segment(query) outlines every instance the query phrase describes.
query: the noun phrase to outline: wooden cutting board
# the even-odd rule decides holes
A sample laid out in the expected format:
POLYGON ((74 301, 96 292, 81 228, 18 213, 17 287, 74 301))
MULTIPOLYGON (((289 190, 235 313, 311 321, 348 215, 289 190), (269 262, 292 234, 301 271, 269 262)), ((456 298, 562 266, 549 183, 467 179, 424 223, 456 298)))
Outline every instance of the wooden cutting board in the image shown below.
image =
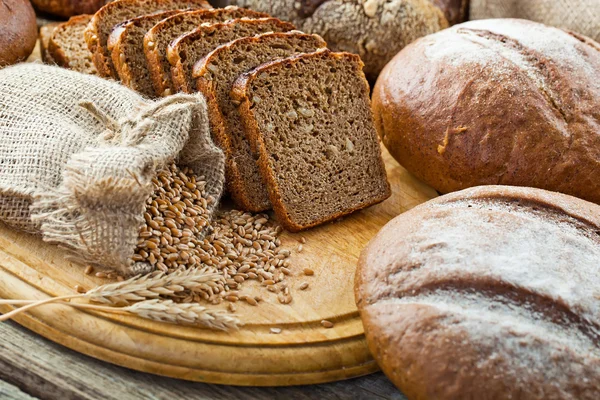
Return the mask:
MULTIPOLYGON (((263 296, 264 300, 257 308, 238 301, 236 315, 246 324, 238 332, 226 333, 155 322, 135 317, 78 310, 62 305, 46 305, 19 315, 16 321, 43 336, 75 350, 106 361, 134 369, 183 379, 214 383, 240 385, 287 385, 320 383, 359 376, 376 371, 377 367, 370 355, 364 338, 362 324, 355 306, 353 288, 355 267, 360 251, 385 223, 399 214, 435 196, 435 192, 414 178, 384 152, 393 195, 385 202, 336 222, 300 234, 282 233, 282 247, 296 250, 301 236, 306 239, 302 253, 294 252, 291 258, 293 275, 288 279, 294 300, 290 305, 280 305, 275 295, 251 281, 246 282, 243 291, 263 296), (330 329, 324 328, 320 322, 323 318, 336 324, 330 329), (308 266, 316 275, 307 278, 301 271, 308 266), (309 289, 302 291, 295 289, 303 282, 309 282, 309 289), (282 328, 281 334, 270 333, 271 327, 282 328)), ((0 298, 15 299, 41 299, 75 293, 75 284, 90 289, 108 281, 84 274, 84 266, 68 261, 64 251, 44 242, 37 237, 18 232, 0 224, 0 298)), ((11 306, 0 306, 0 312, 10 312, 11 306)))
MULTIPOLYGON (((364 246, 390 219, 415 206, 436 196, 436 192, 416 179, 405 170, 384 150, 384 157, 393 193, 392 197, 383 203, 354 214, 340 221, 325 225, 300 234, 282 233, 282 247, 296 250, 301 236, 307 240, 301 253, 294 251, 291 258, 293 275, 287 279, 292 289, 293 301, 288 305, 281 305, 275 296, 251 280, 244 284, 244 292, 260 295, 265 299, 257 308, 238 301, 236 314, 245 324, 238 332, 226 333, 160 323, 135 317, 78 310, 62 305, 46 305, 19 315, 15 321, 49 339, 75 350, 102 360, 141 371, 189 380, 232 385, 273 386, 321 383, 364 375, 378 369, 367 348, 360 319, 354 301, 353 284, 357 259, 364 246), (312 268, 316 274, 309 278, 302 273, 304 268, 312 268), (325 319, 334 323, 334 328, 326 329, 320 323, 325 319), (309 288, 303 291, 295 289, 303 282, 309 282, 309 288), (272 327, 283 329, 278 335, 270 332, 272 327)), ((68 261, 66 252, 44 242, 37 237, 14 231, 0 223, 0 299, 37 299, 74 294, 76 284, 88 289, 109 281, 84 274, 84 266, 68 261)), ((38 48, 28 61, 40 60, 38 48)), ((5 313, 14 308, 0 305, 0 312, 5 313)), ((226 303, 216 307, 226 308, 226 303)))

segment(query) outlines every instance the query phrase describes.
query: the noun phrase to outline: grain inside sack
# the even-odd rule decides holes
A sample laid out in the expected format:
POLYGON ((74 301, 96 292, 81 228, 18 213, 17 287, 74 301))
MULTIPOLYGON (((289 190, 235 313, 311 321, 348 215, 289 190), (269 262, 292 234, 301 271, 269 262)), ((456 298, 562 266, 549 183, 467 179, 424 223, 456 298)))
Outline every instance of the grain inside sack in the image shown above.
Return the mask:
MULTIPOLYGON (((194 211, 188 211, 184 224, 197 235, 206 226, 221 194, 224 180, 224 161, 222 152, 211 142, 204 98, 193 95, 175 95, 155 103, 122 86, 99 78, 57 68, 35 64, 22 64, 0 70, 0 220, 15 228, 41 235, 45 241, 55 243, 72 250, 74 259, 115 270, 124 275, 149 272, 153 260, 140 256, 138 238, 144 219, 147 203, 156 186, 158 170, 177 162, 189 175, 202 178, 194 190, 170 199, 179 214, 178 202, 200 201, 201 219, 193 217, 194 211)), ((175 266, 173 262, 164 262, 158 267, 175 266)), ((161 194, 154 201, 161 200, 161 194)))

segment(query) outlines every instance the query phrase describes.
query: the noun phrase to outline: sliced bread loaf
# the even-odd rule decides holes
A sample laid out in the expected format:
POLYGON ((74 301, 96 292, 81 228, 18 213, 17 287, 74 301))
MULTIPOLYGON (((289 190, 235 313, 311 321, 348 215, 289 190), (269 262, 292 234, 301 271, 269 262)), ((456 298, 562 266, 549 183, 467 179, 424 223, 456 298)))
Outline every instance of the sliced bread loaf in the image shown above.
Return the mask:
POLYGON ((71 18, 66 22, 59 24, 53 31, 48 43, 48 47, 47 52, 55 63, 62 67, 89 74, 99 74, 92 60, 92 55, 87 47, 83 37, 83 33, 92 17, 91 15, 80 15, 71 18))
POLYGON ((269 33, 253 37, 242 38, 221 46, 216 49, 195 65, 193 72, 196 88, 205 95, 207 100, 212 130, 216 136, 227 136, 229 140, 219 140, 226 145, 224 149, 227 160, 227 179, 228 187, 233 199, 241 209, 257 212, 271 208, 265 184, 258 170, 258 166, 245 135, 237 107, 231 101, 230 94, 233 84, 238 76, 266 62, 291 56, 300 53, 310 53, 327 46, 325 42, 319 35, 310 35, 296 31, 286 33, 269 33))
POLYGON ((119 78, 112 62, 111 55, 108 50, 107 45, 108 38, 114 27, 119 24, 130 19, 145 15, 164 11, 180 9, 193 9, 202 8, 207 9, 212 8, 206 0, 117 0, 107 4, 98 11, 93 17, 85 31, 85 40, 89 49, 93 55, 93 61, 101 76, 119 78))
POLYGON ((370 106, 369 87, 362 70, 363 64, 359 56, 348 53, 334 53, 327 50, 320 50, 314 53, 301 55, 265 64, 242 76, 235 82, 232 92, 232 100, 240 102, 239 110, 249 139, 254 142, 259 151, 259 169, 268 186, 270 200, 280 223, 289 231, 299 231, 340 217, 384 200, 391 195, 370 106))
POLYGON ((144 50, 153 82, 156 94, 159 95, 174 93, 174 89, 171 78, 171 68, 167 58, 167 48, 172 41, 185 34, 189 33, 204 23, 214 23, 223 22, 244 17, 253 18, 259 18, 268 17, 267 14, 257 12, 237 7, 226 7, 226 8, 210 10, 194 10, 178 14, 158 23, 147 32, 144 41, 144 50))
POLYGON ((55 64, 55 62, 51 56, 48 51, 48 46, 54 30, 61 23, 49 23, 42 26, 39 31, 40 53, 43 62, 49 64, 55 64))
POLYGON ((144 36, 155 24, 179 12, 173 10, 139 17, 117 25, 110 35, 107 44, 108 50, 111 52, 113 64, 121 81, 124 85, 129 87, 148 97, 155 97, 155 93, 144 53, 144 36))
POLYGON ((171 75, 176 90, 191 93, 195 91, 192 79, 192 71, 195 64, 218 46, 239 38, 270 32, 284 32, 296 29, 292 24, 275 18, 267 18, 255 19, 241 18, 224 23, 212 24, 204 24, 192 32, 178 38, 171 43, 168 48, 168 60, 171 65, 171 75))

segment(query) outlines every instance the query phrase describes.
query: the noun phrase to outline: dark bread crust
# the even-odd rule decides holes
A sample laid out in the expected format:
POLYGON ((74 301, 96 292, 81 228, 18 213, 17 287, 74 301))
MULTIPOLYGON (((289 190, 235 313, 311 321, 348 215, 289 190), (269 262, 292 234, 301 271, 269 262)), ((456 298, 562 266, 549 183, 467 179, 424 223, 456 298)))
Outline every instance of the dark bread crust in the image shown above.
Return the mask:
MULTIPOLYGON (((228 189, 235 203, 241 208, 248 211, 259 212, 270 209, 271 205, 268 199, 266 186, 264 190, 266 198, 262 201, 254 200, 260 196, 252 196, 248 193, 249 189, 245 182, 245 178, 237 165, 235 150, 230 139, 229 127, 225 120, 217 98, 217 93, 214 81, 211 77, 210 64, 218 59, 219 55, 223 53, 227 54, 232 49, 250 46, 268 45, 272 42, 276 41, 305 40, 306 44, 313 42, 315 51, 318 47, 325 48, 327 43, 317 35, 310 35, 299 32, 293 31, 284 33, 269 33, 252 37, 242 38, 221 46, 214 50, 194 66, 193 75, 196 89, 204 95, 207 101, 209 115, 211 123, 211 129, 223 145, 222 149, 226 156, 226 172, 228 189)), ((276 57, 270 57, 270 62, 276 57)), ((292 49, 292 44, 290 41, 290 49, 292 49)))
POLYGON ((500 186, 481 186, 446 195, 414 208, 389 222, 361 253, 355 280, 355 297, 363 321, 370 350, 387 376, 411 399, 579 399, 592 400, 600 397, 600 298, 593 295, 600 281, 600 271, 594 254, 600 253, 600 206, 569 196, 537 189, 500 186))
MULTIPOLYGON (((194 54, 192 58, 190 54, 185 54, 188 46, 195 41, 201 41, 205 37, 219 34, 225 31, 233 31, 242 26, 255 28, 254 34, 266 33, 265 27, 270 26, 272 31, 277 31, 282 32, 295 30, 295 26, 288 22, 282 21, 276 18, 262 18, 258 19, 240 18, 223 23, 209 24, 204 24, 192 32, 182 36, 175 40, 169 45, 168 52, 168 59, 171 66, 171 76, 176 90, 187 93, 193 93, 195 90, 191 77, 193 67, 197 61, 205 57, 208 53, 200 55, 194 54), (196 59, 191 65, 188 70, 185 63, 192 59, 196 59)), ((228 41, 216 44, 215 48, 231 40, 226 40, 228 41)), ((233 41, 241 36, 231 38, 233 41)))
POLYGON ((302 60, 314 58, 330 58, 355 63, 359 66, 358 71, 364 84, 363 101, 370 102, 369 95, 370 87, 362 71, 363 63, 359 56, 351 53, 337 53, 324 49, 313 53, 299 55, 266 63, 247 73, 240 76, 234 85, 231 94, 232 99, 240 103, 239 108, 247 138, 259 152, 258 164, 261 173, 267 185, 270 200, 279 222, 289 231, 296 232, 310 228, 327 222, 332 221, 359 210, 384 201, 391 195, 391 189, 387 181, 384 162, 380 154, 377 160, 370 160, 377 164, 385 181, 386 189, 381 196, 373 196, 368 202, 345 209, 304 225, 300 225, 294 221, 282 197, 282 191, 272 169, 270 157, 266 147, 262 131, 254 114, 249 93, 250 87, 255 79, 262 74, 274 69, 292 66, 302 60))
POLYGON ((101 76, 110 77, 118 79, 118 75, 112 63, 111 55, 107 47, 108 38, 113 28, 120 23, 139 16, 164 11, 179 9, 188 9, 197 8, 210 9, 213 7, 205 0, 117 0, 107 4, 95 13, 88 27, 85 32, 84 37, 90 51, 93 55, 93 61, 101 76), (119 20, 113 21, 115 14, 123 15, 119 20))
POLYGON ((166 49, 158 45, 160 39, 164 39, 163 35, 172 36, 171 30, 180 29, 182 24, 189 25, 193 20, 194 28, 203 23, 215 23, 244 17, 255 18, 265 18, 270 16, 267 14, 232 6, 220 9, 208 10, 198 10, 188 11, 167 19, 157 24, 149 30, 144 39, 144 50, 148 63, 155 90, 157 96, 162 96, 167 93, 175 93, 175 88, 172 83, 170 65, 167 59, 166 49))
POLYGON ((38 34, 35 13, 29 1, 25 0, 0 0, 0 67, 10 65, 24 60, 30 55, 34 48, 36 43, 38 34))
POLYGON ((600 204, 600 182, 595 178, 600 150, 600 84, 597 78, 600 73, 600 46, 590 39, 524 20, 488 20, 468 22, 419 40, 397 55, 381 74, 373 92, 373 106, 378 129, 384 143, 390 152, 404 167, 443 194, 475 185, 496 184, 537 187, 573 195, 600 204))

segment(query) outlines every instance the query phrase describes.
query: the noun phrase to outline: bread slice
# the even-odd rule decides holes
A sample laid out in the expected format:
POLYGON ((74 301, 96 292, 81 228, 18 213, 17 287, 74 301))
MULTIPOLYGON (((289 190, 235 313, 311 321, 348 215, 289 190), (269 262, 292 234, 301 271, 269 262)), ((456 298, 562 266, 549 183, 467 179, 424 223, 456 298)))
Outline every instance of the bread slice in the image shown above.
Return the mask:
POLYGON ((358 55, 320 50, 314 53, 300 55, 265 64, 242 76, 235 82, 232 92, 232 100, 240 102, 239 110, 247 135, 259 151, 259 168, 268 188, 270 200, 280 223, 289 231, 299 231, 340 217, 384 200, 391 195, 370 105, 369 88, 362 69, 364 65, 358 55))
POLYGON ((120 23, 141 16, 169 10, 184 9, 192 9, 201 8, 208 9, 212 8, 206 0, 117 0, 107 4, 95 13, 88 27, 85 31, 85 40, 91 53, 93 54, 93 61, 101 76, 118 79, 118 75, 112 62, 111 55, 108 50, 107 45, 108 38, 114 27, 120 23))
POLYGON ((170 11, 152 14, 136 18, 120 24, 115 27, 109 37, 107 44, 108 50, 111 52, 113 64, 114 65, 122 84, 148 97, 155 97, 155 93, 147 62, 144 53, 144 35, 157 23, 173 15, 181 12, 174 10, 170 11))
POLYGON ((49 55, 48 48, 49 42, 53 33, 55 29, 61 23, 49 23, 42 26, 39 31, 40 50, 40 54, 43 62, 47 64, 55 64, 55 62, 50 54, 49 55))
POLYGON ((181 36, 191 32, 203 23, 214 23, 223 22, 244 17, 253 18, 259 18, 268 17, 267 14, 257 12, 241 8, 231 6, 222 9, 206 10, 195 10, 182 13, 164 20, 157 24, 149 30, 144 39, 144 49, 155 90, 157 95, 167 95, 175 92, 171 77, 171 68, 167 58, 167 48, 171 42, 181 36))
POLYGON ((79 72, 96 75, 99 74, 92 61, 92 55, 87 47, 83 37, 83 33, 92 17, 91 15, 80 15, 71 18, 66 22, 59 24, 53 31, 48 43, 48 53, 54 62, 61 67, 68 68, 79 72))
POLYGON ((221 46, 216 49, 195 65, 193 72, 193 76, 197 90, 203 93, 207 100, 213 135, 228 136, 224 150, 227 158, 227 179, 228 187, 233 199, 241 209, 256 212, 263 211, 271 208, 265 184, 258 170, 257 164, 243 130, 237 107, 231 102, 230 93, 234 83, 238 76, 266 62, 287 57, 301 53, 310 53, 327 46, 325 42, 319 35, 310 35, 295 31, 287 33, 269 33, 253 37, 242 38, 221 46))
POLYGON ((192 71, 195 64, 218 46, 239 38, 270 32, 284 32, 296 29, 292 24, 275 18, 268 18, 254 19, 242 18, 219 24, 204 24, 192 32, 178 38, 171 43, 168 48, 168 60, 171 65, 171 75, 176 90, 191 93, 195 91, 192 79, 192 71))

